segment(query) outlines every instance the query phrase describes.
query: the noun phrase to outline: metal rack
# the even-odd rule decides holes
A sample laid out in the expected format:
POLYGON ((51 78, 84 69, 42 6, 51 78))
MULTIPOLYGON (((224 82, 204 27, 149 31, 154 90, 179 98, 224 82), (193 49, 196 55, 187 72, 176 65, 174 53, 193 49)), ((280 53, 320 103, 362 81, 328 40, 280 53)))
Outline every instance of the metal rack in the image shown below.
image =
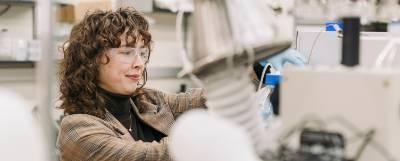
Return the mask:
MULTIPOLYGON (((33 22, 32 27, 32 34, 33 32, 32 38, 34 39, 38 39, 37 30, 38 32, 37 27, 38 25, 36 13, 40 12, 38 11, 37 10, 38 4, 37 4, 39 0, 0 0, 0 6, 26 6, 31 7, 32 13, 32 18, 33 22)), ((26 60, 27 61, 7 60, 0 60, 0 69, 17 68, 34 68, 36 63, 36 61, 32 61, 26 60)), ((56 0, 53 4, 59 5, 63 5, 72 4, 71 1, 67 0, 56 0)))
POLYGON ((16 5, 23 6, 30 6, 32 9, 32 16, 33 24, 32 28, 33 38, 36 38, 37 36, 37 32, 36 25, 37 27, 35 13, 36 8, 35 1, 31 0, 0 0, 0 6, 12 6, 16 5))
POLYGON ((0 61, 0 68, 28 68, 34 68, 35 66, 35 62, 33 61, 9 61, 3 60, 5 61, 0 61))

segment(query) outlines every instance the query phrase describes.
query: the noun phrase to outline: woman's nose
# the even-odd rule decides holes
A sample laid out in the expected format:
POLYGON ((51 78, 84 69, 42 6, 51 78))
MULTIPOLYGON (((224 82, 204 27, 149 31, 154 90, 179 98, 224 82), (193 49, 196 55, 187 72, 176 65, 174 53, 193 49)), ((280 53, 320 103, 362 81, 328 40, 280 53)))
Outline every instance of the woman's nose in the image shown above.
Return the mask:
POLYGON ((145 64, 145 60, 141 57, 137 55, 136 55, 133 61, 132 67, 135 68, 143 69, 145 64))

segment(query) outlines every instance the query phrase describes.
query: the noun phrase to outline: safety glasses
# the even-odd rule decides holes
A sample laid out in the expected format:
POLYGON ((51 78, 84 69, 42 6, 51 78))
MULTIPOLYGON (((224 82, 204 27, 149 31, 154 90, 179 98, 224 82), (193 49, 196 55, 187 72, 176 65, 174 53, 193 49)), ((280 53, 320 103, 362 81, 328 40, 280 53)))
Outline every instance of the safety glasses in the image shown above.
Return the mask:
POLYGON ((113 48, 109 49, 111 55, 116 59, 122 63, 131 63, 135 61, 139 56, 143 62, 148 62, 150 52, 148 48, 135 48, 125 47, 121 47, 119 48, 113 48))

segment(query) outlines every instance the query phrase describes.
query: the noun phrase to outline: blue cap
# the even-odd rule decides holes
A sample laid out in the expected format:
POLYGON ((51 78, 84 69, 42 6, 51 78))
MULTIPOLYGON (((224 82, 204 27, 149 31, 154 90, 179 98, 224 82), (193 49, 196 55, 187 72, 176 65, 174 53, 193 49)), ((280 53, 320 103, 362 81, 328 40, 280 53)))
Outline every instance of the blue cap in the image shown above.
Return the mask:
POLYGON ((282 77, 278 74, 266 74, 264 81, 264 84, 269 85, 274 85, 274 86, 278 84, 280 82, 281 78, 282 77))
POLYGON ((341 21, 329 21, 325 22, 325 25, 326 31, 336 31, 336 30, 333 25, 337 24, 335 25, 338 25, 342 30, 343 28, 343 22, 341 21))

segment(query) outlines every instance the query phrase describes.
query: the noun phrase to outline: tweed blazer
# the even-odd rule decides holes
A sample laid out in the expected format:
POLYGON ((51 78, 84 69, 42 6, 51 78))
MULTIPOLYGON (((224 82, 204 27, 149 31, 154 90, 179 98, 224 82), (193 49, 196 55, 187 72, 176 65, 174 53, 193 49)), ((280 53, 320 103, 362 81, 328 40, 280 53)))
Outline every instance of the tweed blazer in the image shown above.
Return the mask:
MULTIPOLYGON (((61 122, 57 143, 61 161, 167 161, 171 160, 168 150, 168 137, 163 138, 160 142, 144 142, 133 139, 127 130, 112 114, 107 111, 104 119, 99 118, 88 114, 74 114, 65 116, 61 122)), ((185 93, 177 94, 170 94, 150 89, 142 89, 143 92, 132 97, 131 101, 134 110, 142 121, 152 127, 168 136, 170 128, 179 114, 188 110, 195 108, 201 108, 205 107, 205 99, 201 89, 192 89, 185 93)))

